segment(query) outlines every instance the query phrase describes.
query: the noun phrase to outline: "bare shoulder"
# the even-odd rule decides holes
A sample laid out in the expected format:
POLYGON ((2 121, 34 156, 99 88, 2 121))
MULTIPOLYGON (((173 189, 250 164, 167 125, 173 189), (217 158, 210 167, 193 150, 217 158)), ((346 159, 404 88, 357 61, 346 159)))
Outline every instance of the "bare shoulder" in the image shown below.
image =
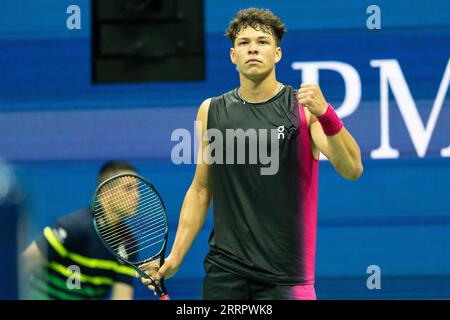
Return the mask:
POLYGON ((212 98, 209 98, 205 100, 201 103, 199 110, 200 111, 204 112, 208 110, 211 103, 212 98))
POLYGON ((211 98, 208 98, 202 102, 198 110, 197 116, 197 120, 200 121, 206 121, 207 119, 209 109, 211 102, 211 98))
POLYGON ((197 113, 196 124, 196 128, 198 132, 205 132, 207 129, 208 114, 210 103, 211 105, 211 98, 208 98, 202 102, 199 108, 197 113))

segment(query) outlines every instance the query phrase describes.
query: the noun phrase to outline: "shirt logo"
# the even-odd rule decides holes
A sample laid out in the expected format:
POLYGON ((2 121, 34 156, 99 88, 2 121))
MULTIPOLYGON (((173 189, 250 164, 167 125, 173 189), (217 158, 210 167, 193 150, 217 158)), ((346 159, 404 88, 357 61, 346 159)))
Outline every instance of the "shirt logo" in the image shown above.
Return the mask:
POLYGON ((125 245, 120 245, 118 249, 118 255, 124 259, 126 260, 128 259, 128 255, 124 246, 125 245))
POLYGON ((56 237, 59 241, 60 243, 64 243, 65 239, 67 238, 67 234, 66 230, 60 227, 61 228, 53 228, 53 232, 56 237))
POLYGON ((285 137, 284 132, 285 128, 283 124, 281 127, 280 125, 277 129, 278 133, 278 141, 281 137, 282 138, 284 139, 285 137))

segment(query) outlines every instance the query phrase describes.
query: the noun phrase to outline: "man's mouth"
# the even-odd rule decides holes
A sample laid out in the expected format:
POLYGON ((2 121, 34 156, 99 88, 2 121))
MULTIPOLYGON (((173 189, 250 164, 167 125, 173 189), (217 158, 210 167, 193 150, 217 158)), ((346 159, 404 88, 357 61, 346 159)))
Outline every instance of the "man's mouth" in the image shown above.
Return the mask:
POLYGON ((248 60, 247 60, 246 64, 255 63, 261 63, 261 61, 257 59, 250 59, 248 60))

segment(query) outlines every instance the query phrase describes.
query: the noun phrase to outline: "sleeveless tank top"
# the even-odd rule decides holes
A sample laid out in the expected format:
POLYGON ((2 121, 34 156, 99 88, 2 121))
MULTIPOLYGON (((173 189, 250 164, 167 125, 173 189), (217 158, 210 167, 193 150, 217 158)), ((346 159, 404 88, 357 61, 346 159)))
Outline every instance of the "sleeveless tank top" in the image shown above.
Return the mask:
POLYGON ((211 165, 213 200, 214 225, 209 241, 210 249, 205 259, 221 268, 256 281, 267 283, 293 285, 314 283, 318 188, 318 162, 312 155, 304 108, 298 106, 295 89, 286 85, 279 93, 264 103, 245 103, 239 98, 237 88, 211 100, 208 115, 209 146, 216 146, 211 154, 215 160, 211 165), (221 138, 216 137, 221 132, 221 138))

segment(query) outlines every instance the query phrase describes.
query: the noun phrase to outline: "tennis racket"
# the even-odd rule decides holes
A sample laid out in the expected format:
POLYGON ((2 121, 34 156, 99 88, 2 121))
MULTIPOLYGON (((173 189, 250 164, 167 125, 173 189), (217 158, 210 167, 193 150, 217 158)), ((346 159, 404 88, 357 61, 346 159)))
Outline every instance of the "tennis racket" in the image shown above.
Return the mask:
POLYGON ((151 280, 155 288, 156 293, 160 300, 170 300, 162 278, 158 286, 138 265, 160 258, 160 266, 163 265, 168 235, 168 223, 166 211, 162 200, 155 187, 144 178, 135 174, 126 173, 114 176, 104 181, 97 187, 91 203, 91 211, 94 227, 102 242, 111 253, 119 259, 133 268, 143 277, 151 280))

